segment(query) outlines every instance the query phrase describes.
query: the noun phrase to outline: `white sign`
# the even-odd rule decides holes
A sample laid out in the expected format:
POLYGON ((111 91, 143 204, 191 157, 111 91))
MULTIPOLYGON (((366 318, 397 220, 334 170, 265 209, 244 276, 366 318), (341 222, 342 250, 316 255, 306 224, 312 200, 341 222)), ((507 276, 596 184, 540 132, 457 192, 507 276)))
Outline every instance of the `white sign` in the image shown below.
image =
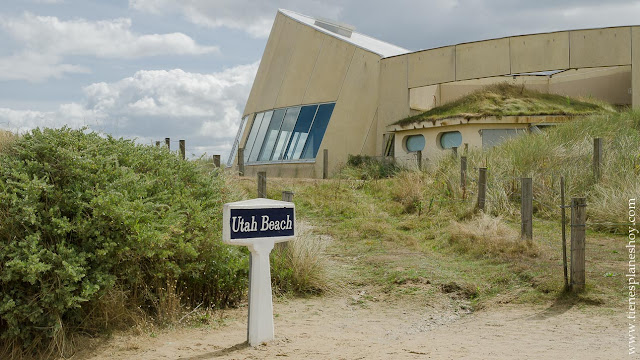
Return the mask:
POLYGON ((248 341, 251 346, 255 346, 267 341, 273 340, 274 335, 272 295, 269 255, 275 243, 292 240, 295 236, 295 204, 288 202, 260 198, 250 200, 224 204, 223 211, 223 241, 228 244, 247 246, 251 253, 250 271, 248 341))

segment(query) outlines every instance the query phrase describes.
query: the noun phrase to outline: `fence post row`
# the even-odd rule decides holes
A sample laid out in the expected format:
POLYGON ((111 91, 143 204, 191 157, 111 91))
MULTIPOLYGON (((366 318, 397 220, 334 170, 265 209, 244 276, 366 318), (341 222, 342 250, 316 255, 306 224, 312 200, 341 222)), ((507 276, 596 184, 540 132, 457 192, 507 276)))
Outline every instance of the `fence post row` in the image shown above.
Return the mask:
POLYGON ((572 198, 571 207, 571 289, 575 292, 583 290, 585 286, 585 232, 586 210, 586 198, 572 198))
POLYGON ((179 149, 180 155, 183 161, 184 160, 186 159, 186 147, 185 140, 179 140, 179 149))
POLYGON ((532 217, 533 207, 532 184, 532 178, 522 178, 521 181, 521 239, 532 240, 532 217))
POLYGON ((267 198, 267 175, 265 171, 262 171, 257 173, 257 186, 258 198, 267 198))
POLYGON ((486 168, 479 168, 478 181, 478 199, 477 208, 483 211, 485 210, 486 186, 486 168))
POLYGON ((593 165, 593 172, 596 182, 600 180, 601 178, 601 174, 602 152, 602 138, 594 138, 594 142, 593 165))
POLYGON ((244 148, 238 148, 238 170, 239 176, 244 176, 245 171, 244 166, 244 148))

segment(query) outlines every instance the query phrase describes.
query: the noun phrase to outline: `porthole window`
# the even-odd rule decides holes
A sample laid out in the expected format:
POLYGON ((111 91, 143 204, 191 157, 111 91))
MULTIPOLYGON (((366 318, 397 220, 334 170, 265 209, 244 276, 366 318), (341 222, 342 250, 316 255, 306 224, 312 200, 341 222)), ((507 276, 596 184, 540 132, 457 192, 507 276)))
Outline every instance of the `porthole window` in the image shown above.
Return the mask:
POLYGON ((425 139, 423 135, 412 135, 405 137, 405 147, 408 152, 412 152, 421 151, 424 149, 425 145, 425 139))
POLYGON ((459 131, 456 131, 452 132, 445 132, 440 134, 440 145, 442 149, 449 149, 455 147, 459 147, 462 143, 462 137, 460 132, 459 131))

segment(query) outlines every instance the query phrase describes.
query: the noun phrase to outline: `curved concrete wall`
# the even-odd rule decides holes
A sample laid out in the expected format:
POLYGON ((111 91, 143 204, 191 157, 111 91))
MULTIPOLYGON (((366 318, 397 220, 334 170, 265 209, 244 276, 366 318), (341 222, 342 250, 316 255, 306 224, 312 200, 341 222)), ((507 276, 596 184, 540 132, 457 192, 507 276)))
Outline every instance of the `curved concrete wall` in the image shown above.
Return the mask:
MULTIPOLYGON (((598 68, 608 68, 597 74, 593 71, 575 70, 545 78, 524 77, 515 81, 537 90, 573 96, 591 96, 619 105, 631 104, 635 107, 640 106, 640 26, 566 31, 509 37, 461 44, 440 48, 424 50, 382 59, 381 64, 378 129, 383 129, 388 125, 402 118, 426 109, 452 101, 486 84, 511 80, 506 75, 556 70, 598 68), (409 93, 408 102, 399 99, 409 93), (400 64, 407 62, 406 73, 400 64), (406 89, 400 85, 406 79, 406 89)), ((381 153, 382 145, 380 140, 377 144, 377 155, 381 153)))

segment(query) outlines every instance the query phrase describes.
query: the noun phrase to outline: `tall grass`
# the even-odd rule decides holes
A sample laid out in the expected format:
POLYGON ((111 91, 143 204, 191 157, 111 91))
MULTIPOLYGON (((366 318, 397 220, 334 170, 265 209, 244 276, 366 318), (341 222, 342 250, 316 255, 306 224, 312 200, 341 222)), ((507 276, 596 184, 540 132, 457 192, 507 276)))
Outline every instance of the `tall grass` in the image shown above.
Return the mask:
MULTIPOLYGON (((534 213, 538 216, 551 219, 557 216, 560 199, 560 177, 565 176, 567 200, 573 197, 586 197, 588 202, 588 215, 593 227, 602 230, 617 231, 619 223, 624 222, 629 197, 640 195, 640 182, 638 178, 640 171, 640 111, 626 111, 619 113, 605 113, 577 119, 539 133, 512 139, 487 151, 469 151, 468 164, 470 183, 467 187, 473 192, 477 187, 477 167, 487 166, 488 171, 486 211, 495 216, 516 216, 520 212, 520 177, 532 177, 534 184, 534 213), (594 178, 592 165, 593 153, 593 139, 597 137, 603 138, 604 147, 602 169, 602 178, 598 181, 594 178)), ((448 158, 440 160, 431 172, 435 183, 443 185, 438 192, 448 198, 460 198, 459 161, 448 158)))

